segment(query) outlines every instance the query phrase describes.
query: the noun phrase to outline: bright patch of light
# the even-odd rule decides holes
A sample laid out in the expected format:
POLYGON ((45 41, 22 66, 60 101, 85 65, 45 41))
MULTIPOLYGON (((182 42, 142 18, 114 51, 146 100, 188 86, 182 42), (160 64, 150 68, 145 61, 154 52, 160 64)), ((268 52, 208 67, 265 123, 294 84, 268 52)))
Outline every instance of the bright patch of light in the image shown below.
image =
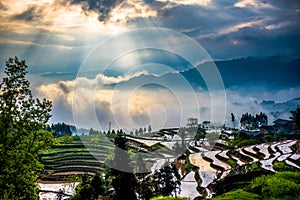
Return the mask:
POLYGON ((249 7, 251 8, 262 9, 271 8, 275 8, 272 5, 264 2, 262 2, 258 0, 242 0, 234 4, 234 7, 245 8, 249 7))
POLYGON ((120 4, 120 5, 113 9, 110 15, 110 20, 108 20, 112 23, 117 23, 117 24, 121 23, 126 24, 128 19, 137 18, 139 17, 142 18, 156 17, 157 15, 157 11, 152 9, 141 1, 137 0, 129 0, 127 1, 120 4))
POLYGON ((241 23, 233 26, 227 27, 221 30, 220 33, 222 34, 226 34, 232 32, 238 31, 240 29, 248 27, 258 26, 262 25, 265 21, 265 19, 263 20, 258 20, 247 22, 241 23))
POLYGON ((159 0, 157 1, 164 2, 169 2, 177 4, 188 5, 192 5, 207 6, 211 5, 212 1, 210 0, 159 0))

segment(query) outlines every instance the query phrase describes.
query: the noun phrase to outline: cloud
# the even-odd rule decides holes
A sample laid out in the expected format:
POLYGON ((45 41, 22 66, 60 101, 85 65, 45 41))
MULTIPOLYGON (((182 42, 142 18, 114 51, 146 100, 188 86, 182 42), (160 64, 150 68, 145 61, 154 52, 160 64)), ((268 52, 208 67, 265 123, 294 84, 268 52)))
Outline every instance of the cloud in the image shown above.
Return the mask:
MULTIPOLYGON (((116 77, 109 77, 99 73, 94 79, 90 79, 83 77, 79 77, 71 81, 61 81, 51 84, 42 84, 36 88, 36 94, 40 97, 44 97, 53 101, 53 117, 52 122, 59 121, 64 117, 66 122, 73 123, 80 127, 91 128, 89 127, 98 128, 95 123, 99 124, 102 129, 107 129, 108 122, 113 122, 115 128, 124 128, 128 130, 151 124, 153 128, 169 127, 173 126, 182 125, 189 116, 193 117, 200 114, 195 107, 189 105, 195 105, 192 100, 194 95, 186 91, 175 91, 170 88, 145 85, 135 86, 133 89, 131 84, 125 84, 133 79, 143 76, 150 76, 144 71, 135 74, 116 77), (118 83, 123 83, 119 88, 118 86, 110 87, 110 85, 118 83), (73 116, 77 117, 77 121, 74 121, 73 116)), ((206 95, 202 95, 202 103, 209 104, 208 100, 210 96, 206 95)))
POLYGON ((242 0, 234 4, 235 7, 244 8, 251 8, 249 9, 253 8, 257 9, 274 8, 272 5, 267 2, 262 2, 259 0, 242 0))
POLYGON ((227 89, 227 122, 230 126, 230 112, 234 113, 239 120, 242 114, 247 112, 253 114, 263 112, 267 114, 269 123, 270 125, 275 120, 279 118, 289 119, 291 110, 295 110, 300 103, 299 95, 300 93, 300 86, 296 87, 275 91, 271 91, 266 87, 258 84, 253 86, 250 88, 245 88, 242 86, 238 86, 227 89))
POLYGON ((86 12, 93 11, 98 13, 98 17, 99 21, 105 21, 109 18, 111 10, 114 8, 118 5, 124 1, 122 0, 87 0, 89 1, 81 0, 70 0, 72 1, 68 1, 68 3, 77 5, 81 5, 83 12, 86 12))
POLYGON ((86 15, 90 15, 92 13, 97 13, 99 22, 108 23, 125 23, 132 18, 141 18, 156 17, 156 11, 152 9, 142 1, 136 0, 87 0, 89 1, 81 0, 66 0, 60 2, 64 5, 80 5, 82 10, 86 15))
MULTIPOLYGON (((293 57, 299 57, 299 45, 298 45, 300 29, 299 20, 299 1, 282 2, 273 0, 263 1, 254 0, 202 1, 172 0, 168 1, 160 0, 147 0, 141 1, 137 0, 107 1, 59 0, 37 1, 13 1, 3 0, 2 5, 6 8, 1 10, 0 17, 0 38, 1 52, 0 59, 4 60, 9 56, 18 55, 33 64, 32 70, 38 73, 52 71, 67 71, 75 74, 80 65, 93 47, 109 38, 132 28, 147 27, 164 27, 179 31, 188 35, 200 43, 214 59, 226 59, 249 56, 262 56, 281 55, 293 57)), ((142 35, 131 39, 133 44, 142 35)))
POLYGON ((191 5, 204 6, 208 6, 212 4, 212 0, 158 0, 159 2, 172 3, 182 5, 191 5))
POLYGON ((3 11, 7 10, 7 8, 0 0, 0 10, 5 10, 3 11))
POLYGON ((11 19, 15 20, 30 21, 28 22, 39 21, 42 17, 42 13, 43 11, 38 9, 38 8, 34 6, 31 6, 29 7, 23 12, 16 14, 11 17, 11 19))
POLYGON ((218 33, 222 34, 227 34, 232 32, 236 32, 244 28, 251 27, 256 27, 262 25, 264 23, 265 19, 264 20, 260 19, 261 20, 257 20, 246 22, 241 23, 233 25, 234 26, 230 26, 225 28, 218 33))
POLYGON ((132 22, 133 19, 138 18, 146 19, 150 18, 157 17, 157 11, 153 9, 142 1, 138 0, 126 0, 128 1, 124 1, 111 10, 109 19, 110 23, 118 23, 123 22, 128 23, 132 22))

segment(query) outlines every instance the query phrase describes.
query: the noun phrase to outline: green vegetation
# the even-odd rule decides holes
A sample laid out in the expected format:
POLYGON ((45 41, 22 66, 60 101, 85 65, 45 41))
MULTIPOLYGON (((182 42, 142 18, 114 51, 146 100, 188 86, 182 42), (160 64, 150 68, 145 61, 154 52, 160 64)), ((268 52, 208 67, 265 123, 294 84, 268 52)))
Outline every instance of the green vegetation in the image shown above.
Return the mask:
POLYGON ((285 162, 275 161, 273 164, 273 169, 280 172, 285 171, 294 171, 296 170, 292 167, 286 164, 285 162))
POLYGON ((150 199, 153 200, 188 200, 188 198, 184 198, 174 197, 165 196, 167 197, 161 196, 157 197, 154 197, 150 199))
POLYGON ((266 142, 270 142, 274 141, 274 136, 269 134, 268 135, 264 135, 262 138, 263 141, 266 142))
POLYGON ((213 200, 244 200, 254 200, 261 199, 259 195, 244 191, 243 189, 239 189, 231 191, 219 196, 213 198, 213 200))
MULTIPOLYGON (((34 99, 29 88, 29 81, 25 79, 27 65, 16 57, 7 59, 5 71, 6 75, 0 84, 0 199, 38 199, 37 179, 63 180, 69 182, 78 181, 82 182, 76 189, 76 194, 70 199, 100 199, 104 197, 115 199, 137 199, 136 192, 140 193, 140 197, 147 200, 156 195, 152 200, 161 199, 165 200, 186 199, 167 196, 174 193, 180 186, 180 177, 174 164, 170 164, 148 176, 148 174, 139 174, 127 173, 132 171, 130 160, 142 158, 135 157, 135 152, 142 148, 146 151, 154 151, 168 149, 159 143, 148 147, 143 144, 135 148, 129 146, 122 130, 113 131, 105 135, 99 131, 91 129, 90 135, 82 136, 71 136, 71 126, 63 123, 54 124, 47 126, 52 105, 50 101, 34 99), (104 167, 103 161, 114 168, 104 167), (71 172, 79 172, 84 175, 69 174, 71 172), (118 148, 114 148, 112 141, 118 148), (105 176, 101 177, 104 171, 105 176)), ((234 189, 214 198, 215 199, 294 199, 300 197, 300 172, 282 162, 275 161, 273 167, 278 173, 270 175, 263 175, 255 178, 251 177, 245 180, 243 176, 237 177, 242 179, 230 184, 234 189)), ((245 133, 241 133, 233 140, 227 140, 229 148, 233 148, 255 144, 261 142, 245 133)), ((247 113, 242 116, 241 124, 255 128, 267 122, 267 116, 262 113, 253 117, 247 113)), ((246 167, 238 167, 235 159, 228 159, 229 165, 237 171, 248 170, 254 174, 264 173, 257 162, 246 167)), ((199 129, 196 135, 196 140, 205 137, 212 146, 220 136, 216 133, 209 133, 205 135, 205 131, 199 129)), ((298 137, 297 133, 292 136, 285 133, 280 133, 274 136, 270 135, 263 136, 262 141, 272 141, 276 138, 298 137)), ((254 160, 232 149, 229 153, 247 162, 254 160)), ((299 119, 300 107, 291 112, 299 129, 299 119)), ((189 170, 193 167, 190 162, 187 153, 184 169, 189 170)), ((258 158, 263 158, 262 154, 254 147, 258 158)), ((295 144, 292 148, 296 152, 299 147, 295 144)), ((234 126, 235 118, 232 113, 232 121, 234 126)), ((152 131, 149 125, 148 132, 152 131)), ((146 129, 142 130, 139 132, 146 132, 146 129)), ((201 181, 198 176, 197 181, 201 181)))
POLYGON ((47 180, 63 180, 67 177, 60 175, 55 174, 59 172, 64 172, 67 174, 74 171, 84 173, 93 173, 101 172, 103 168, 103 163, 106 158, 111 154, 111 146, 106 142, 108 141, 100 140, 96 143, 93 143, 93 139, 96 136, 90 137, 85 137, 86 141, 89 142, 84 145, 82 142, 77 141, 74 139, 68 139, 66 140, 62 138, 69 137, 76 138, 76 136, 63 136, 59 138, 60 144, 53 145, 50 149, 44 150, 39 152, 39 158, 41 162, 45 165, 45 169, 41 178, 47 180))
POLYGON ((240 121, 241 125, 246 128, 249 129, 256 129, 261 125, 267 125, 268 123, 268 119, 266 114, 261 112, 259 114, 253 115, 252 115, 248 113, 242 114, 240 121))
POLYGON ((292 198, 299 197, 300 195, 300 172, 278 172, 277 174, 271 175, 268 176, 264 175, 255 179, 254 180, 251 184, 250 189, 251 190, 256 193, 260 194, 263 198, 268 198, 272 197, 277 198, 285 198, 289 197, 292 198))
POLYGON ((242 132, 236 136, 234 140, 226 140, 227 144, 227 147, 232 149, 245 146, 257 144, 260 142, 256 139, 251 137, 251 136, 244 132, 242 132))
POLYGON ((52 123, 51 128, 48 124, 45 129, 49 131, 54 131, 54 132, 53 136, 56 137, 67 136, 71 136, 72 134, 72 133, 70 125, 64 123, 64 122, 62 123, 53 124, 52 123))
POLYGON ((115 192, 114 198, 117 199, 132 200, 137 199, 134 189, 135 189, 137 185, 137 181, 135 175, 132 173, 127 173, 131 171, 132 171, 130 164, 129 166, 129 161, 130 161, 128 153, 125 151, 129 149, 128 148, 126 144, 126 138, 123 136, 117 136, 115 139, 115 144, 118 148, 115 149, 115 155, 114 159, 111 163, 112 168, 110 170, 109 174, 111 177, 111 184, 114 188, 115 192), (121 169, 120 171, 116 169, 121 169))
POLYGON ((294 172, 286 171, 284 172, 278 172, 274 174, 270 175, 262 175, 253 179, 249 182, 244 182, 242 178, 237 182, 232 182, 230 183, 235 186, 241 185, 242 187, 238 189, 234 189, 218 196, 212 199, 272 199, 297 199, 300 195, 300 171, 294 172))
POLYGON ((151 146, 151 151, 156 151, 164 148, 166 147, 160 144, 161 143, 157 143, 151 146))
POLYGON ((98 173, 93 177, 91 178, 87 175, 82 176, 82 181, 76 188, 76 194, 69 199, 71 200, 92 200, 101 198, 102 195, 105 194, 105 185, 106 183, 99 173, 98 173))
POLYGON ((39 150, 46 148, 53 144, 54 139, 51 132, 43 130, 50 117, 50 113, 52 105, 51 102, 45 99, 41 100, 33 98, 30 89, 30 82, 25 78, 27 71, 27 66, 25 62, 16 58, 10 58, 6 61, 5 76, 0 84, 0 164, 0 199, 38 199, 38 189, 36 181, 44 166, 39 162, 37 154, 39 150))
POLYGON ((176 189, 180 187, 180 176, 174 164, 170 164, 159 170, 154 173, 153 178, 154 186, 156 195, 160 195, 167 196, 172 194, 172 192, 176 191, 176 189))
POLYGON ((235 168, 237 164, 233 159, 229 159, 231 160, 228 160, 229 165, 233 168, 235 168))
POLYGON ((260 166, 258 162, 254 162, 256 163, 252 163, 250 166, 250 168, 253 172, 253 170, 257 170, 260 169, 260 166))
POLYGON ((61 136, 59 139, 60 142, 65 144, 70 143, 73 141, 73 137, 72 136, 64 135, 65 136, 61 136))
POLYGON ((190 162, 189 155, 188 153, 185 160, 185 162, 184 169, 187 170, 191 169, 193 166, 190 162))

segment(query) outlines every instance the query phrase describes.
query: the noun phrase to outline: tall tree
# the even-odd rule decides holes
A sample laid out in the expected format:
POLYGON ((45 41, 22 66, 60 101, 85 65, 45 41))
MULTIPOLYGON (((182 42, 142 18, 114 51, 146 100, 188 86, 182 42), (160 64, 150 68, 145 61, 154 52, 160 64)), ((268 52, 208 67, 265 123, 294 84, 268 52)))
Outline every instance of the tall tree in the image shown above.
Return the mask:
POLYGON ((152 129, 151 125, 149 125, 148 128, 148 132, 151 133, 152 129))
POLYGON ((255 129, 261 126, 269 124, 268 123, 268 119, 266 114, 261 112, 260 113, 255 115, 255 116, 248 113, 242 114, 240 121, 242 127, 249 129, 255 129))
POLYGON ((95 177, 89 178, 87 174, 84 174, 82 177, 82 181, 76 188, 76 194, 70 198, 72 199, 70 200, 90 200, 99 199, 99 196, 103 196, 105 192, 105 181, 102 176, 98 173, 94 176, 95 177))
POLYGON ((112 177, 112 185, 115 191, 115 199, 117 200, 121 199, 128 200, 132 200, 137 199, 137 198, 135 194, 135 189, 137 186, 137 182, 135 177, 133 173, 128 172, 132 170, 129 164, 130 161, 129 156, 127 152, 126 137, 121 135, 119 135, 115 137, 115 143, 116 147, 115 152, 115 157, 112 163, 111 175, 112 177), (123 169, 122 171, 116 169, 123 169))
POLYGON ((163 168, 155 172, 153 176, 154 187, 155 189, 156 195, 160 195, 167 196, 172 195, 170 194, 175 193, 175 197, 180 187, 180 176, 176 167, 174 164, 169 163, 163 168))
POLYGON ((235 121, 236 121, 235 117, 233 113, 231 113, 231 119, 233 126, 234 130, 235 128, 235 121))
POLYGON ((0 172, 0 199, 38 199, 37 179, 40 173, 43 169, 43 165, 38 160, 38 151, 51 145, 54 140, 51 132, 44 130, 46 124, 51 116, 50 113, 52 105, 51 102, 45 99, 41 100, 33 98, 29 88, 30 84, 26 78, 27 66, 24 61, 20 60, 16 57, 6 60, 5 75, 0 85, 0 172))
POLYGON ((144 128, 140 127, 138 132, 140 133, 138 134, 143 134, 143 129, 144 128))

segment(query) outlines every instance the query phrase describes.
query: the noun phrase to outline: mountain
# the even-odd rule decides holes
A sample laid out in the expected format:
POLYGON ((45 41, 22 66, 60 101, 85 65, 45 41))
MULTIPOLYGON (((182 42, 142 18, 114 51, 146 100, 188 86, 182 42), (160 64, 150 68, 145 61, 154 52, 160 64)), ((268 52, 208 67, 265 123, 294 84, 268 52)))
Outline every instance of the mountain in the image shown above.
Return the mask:
MULTIPOLYGON (((226 89, 227 88, 237 85, 243 85, 260 84, 267 85, 273 89, 279 89, 291 87, 298 86, 300 85, 300 81, 299 77, 300 71, 300 58, 289 62, 285 62, 281 57, 277 57, 260 58, 248 57, 250 58, 243 58, 225 61, 216 61, 215 63, 218 69, 219 70, 226 89)), ((191 69, 182 73, 185 77, 192 78, 188 80, 198 80, 193 77, 195 77, 196 69, 191 69)), ((208 67, 209 63, 205 63, 198 66, 197 65, 197 69, 208 67)))
MULTIPOLYGON (((279 119, 277 118, 290 119, 288 118, 292 116, 291 115, 290 111, 294 110, 298 107, 296 106, 300 106, 300 96, 299 98, 295 98, 287 101, 285 102, 276 103, 273 101, 263 101, 259 104, 263 107, 263 109, 269 112, 268 114, 270 117, 270 119, 279 119)), ((270 120, 269 124, 271 122, 270 120)))
MULTIPOLYGON (((300 80, 299 76, 300 72, 300 58, 289 62, 284 61, 282 57, 275 57, 259 58, 250 57, 248 58, 243 58, 225 61, 216 61, 215 63, 219 71, 225 87, 227 89, 236 86, 247 88, 253 86, 264 86, 271 90, 276 90, 300 86, 300 80)), ((215 79, 215 74, 211 71, 213 65, 210 61, 197 66, 196 68, 191 68, 177 73, 173 72, 167 73, 160 76, 148 75, 144 75, 130 79, 130 80, 120 84, 120 85, 124 84, 128 86, 133 85, 140 85, 147 82, 171 84, 179 88, 187 81, 194 88, 200 88, 207 89, 207 87, 204 78, 210 78, 215 79), (202 77, 201 71, 206 71, 209 77, 202 77)), ((212 85, 211 88, 217 87, 217 85, 212 85)))

